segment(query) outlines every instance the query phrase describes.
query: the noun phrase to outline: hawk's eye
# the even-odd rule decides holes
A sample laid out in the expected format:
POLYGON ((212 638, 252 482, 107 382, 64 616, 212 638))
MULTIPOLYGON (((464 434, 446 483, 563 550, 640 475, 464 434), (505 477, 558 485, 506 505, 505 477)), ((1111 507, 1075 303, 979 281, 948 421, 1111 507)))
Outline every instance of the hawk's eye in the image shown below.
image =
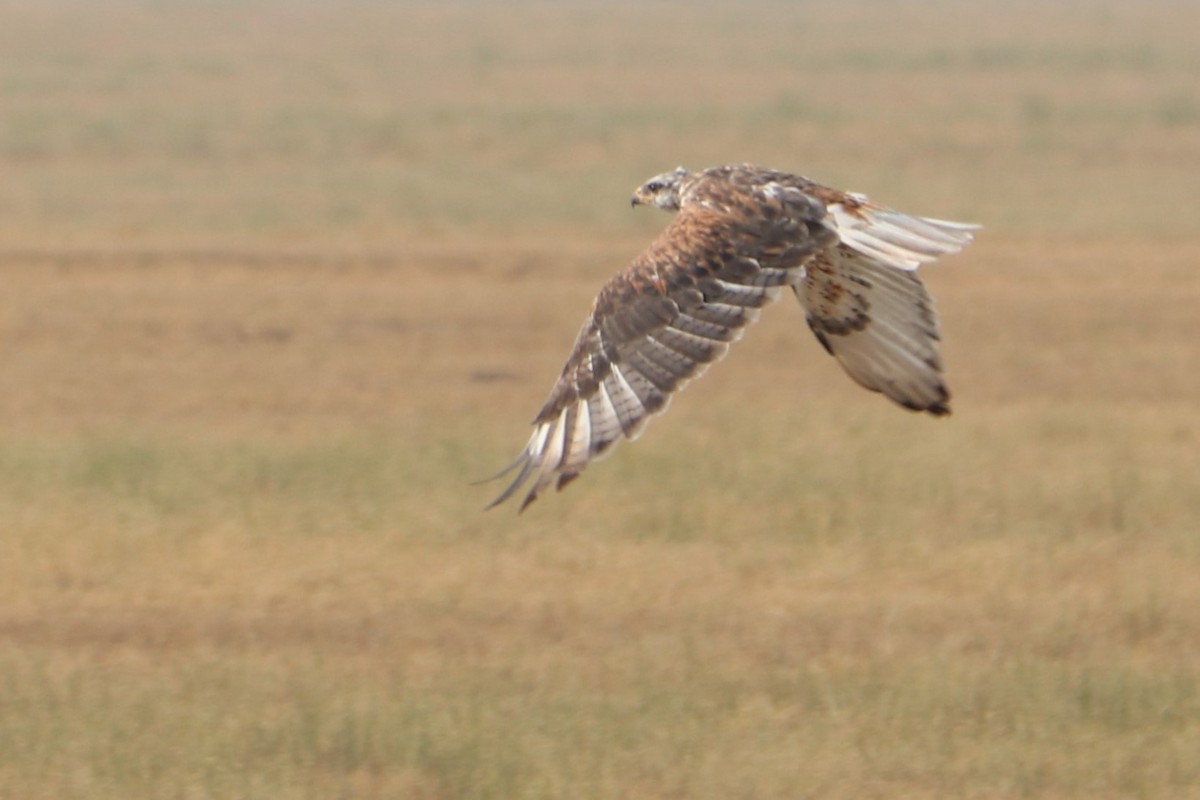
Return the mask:
POLYGON ((659 181, 651 181, 645 186, 649 192, 658 192, 664 188, 664 184, 659 181))

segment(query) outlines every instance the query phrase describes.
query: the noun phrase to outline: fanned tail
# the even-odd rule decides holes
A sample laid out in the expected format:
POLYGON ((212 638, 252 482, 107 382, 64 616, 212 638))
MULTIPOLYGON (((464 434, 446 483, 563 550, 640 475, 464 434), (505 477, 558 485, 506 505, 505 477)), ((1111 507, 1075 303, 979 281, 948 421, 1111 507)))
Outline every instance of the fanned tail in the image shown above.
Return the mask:
POLYGON ((981 226, 930 218, 913 216, 865 202, 851 207, 838 203, 827 207, 834 219, 842 243, 880 263, 900 269, 911 271, 944 255, 959 252, 973 240, 973 232, 981 226))

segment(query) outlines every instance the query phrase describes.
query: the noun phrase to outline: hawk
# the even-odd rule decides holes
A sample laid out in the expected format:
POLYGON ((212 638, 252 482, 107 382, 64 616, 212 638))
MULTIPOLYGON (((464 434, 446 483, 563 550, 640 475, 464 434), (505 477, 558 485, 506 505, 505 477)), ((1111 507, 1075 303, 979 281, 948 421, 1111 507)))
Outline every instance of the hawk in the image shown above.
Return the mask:
POLYGON ((637 257, 601 289, 549 397, 532 422, 534 431, 517 459, 495 478, 517 471, 515 477, 489 508, 506 501, 532 480, 520 507, 522 511, 551 483, 561 489, 622 438, 635 439, 651 416, 663 412, 674 394, 721 357, 759 313, 787 287, 794 292, 818 341, 857 383, 909 409, 941 416, 951 412, 938 351, 939 334, 931 297, 915 271, 921 265, 965 248, 978 226, 908 215, 870 202, 865 196, 833 189, 797 175, 751 165, 735 165, 693 172, 681 167, 648 180, 635 191, 630 202, 677 213, 669 226, 637 257))

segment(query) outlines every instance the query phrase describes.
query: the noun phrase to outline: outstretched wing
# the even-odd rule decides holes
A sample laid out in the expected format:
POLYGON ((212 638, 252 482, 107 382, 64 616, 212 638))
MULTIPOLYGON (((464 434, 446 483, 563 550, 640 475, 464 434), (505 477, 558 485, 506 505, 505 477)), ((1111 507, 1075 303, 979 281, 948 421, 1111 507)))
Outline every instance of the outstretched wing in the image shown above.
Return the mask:
POLYGON ((764 306, 776 298, 782 286, 795 284, 806 261, 833 241, 832 231, 824 222, 825 206, 799 190, 768 182, 757 186, 721 185, 719 202, 686 205, 652 245, 602 289, 550 396, 533 421, 534 429, 525 449, 500 476, 516 470, 516 477, 491 505, 502 503, 532 480, 522 503, 522 510, 553 482, 560 490, 592 461, 606 454, 620 438, 636 439, 649 417, 665 410, 673 394, 722 356, 764 306))
POLYGON ((915 271, 919 265, 958 251, 971 241, 976 226, 915 217, 873 205, 861 197, 823 189, 822 193, 838 235, 838 243, 820 252, 806 265, 804 281, 794 287, 811 329, 828 352, 836 357, 848 374, 860 385, 883 394, 906 408, 942 415, 949 413, 949 393, 943 381, 938 350, 939 333, 932 300, 915 271))

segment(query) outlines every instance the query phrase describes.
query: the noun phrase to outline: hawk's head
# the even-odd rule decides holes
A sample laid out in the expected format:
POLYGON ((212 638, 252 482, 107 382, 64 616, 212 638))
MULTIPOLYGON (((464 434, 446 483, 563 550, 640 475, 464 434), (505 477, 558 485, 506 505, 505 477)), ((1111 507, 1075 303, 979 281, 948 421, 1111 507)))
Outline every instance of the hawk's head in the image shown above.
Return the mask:
POLYGON ((681 166, 670 172, 664 173, 654 177, 636 189, 631 198, 631 205, 635 207, 639 205, 652 205, 663 210, 676 211, 680 206, 680 188, 682 183, 691 173, 685 168, 681 166))

